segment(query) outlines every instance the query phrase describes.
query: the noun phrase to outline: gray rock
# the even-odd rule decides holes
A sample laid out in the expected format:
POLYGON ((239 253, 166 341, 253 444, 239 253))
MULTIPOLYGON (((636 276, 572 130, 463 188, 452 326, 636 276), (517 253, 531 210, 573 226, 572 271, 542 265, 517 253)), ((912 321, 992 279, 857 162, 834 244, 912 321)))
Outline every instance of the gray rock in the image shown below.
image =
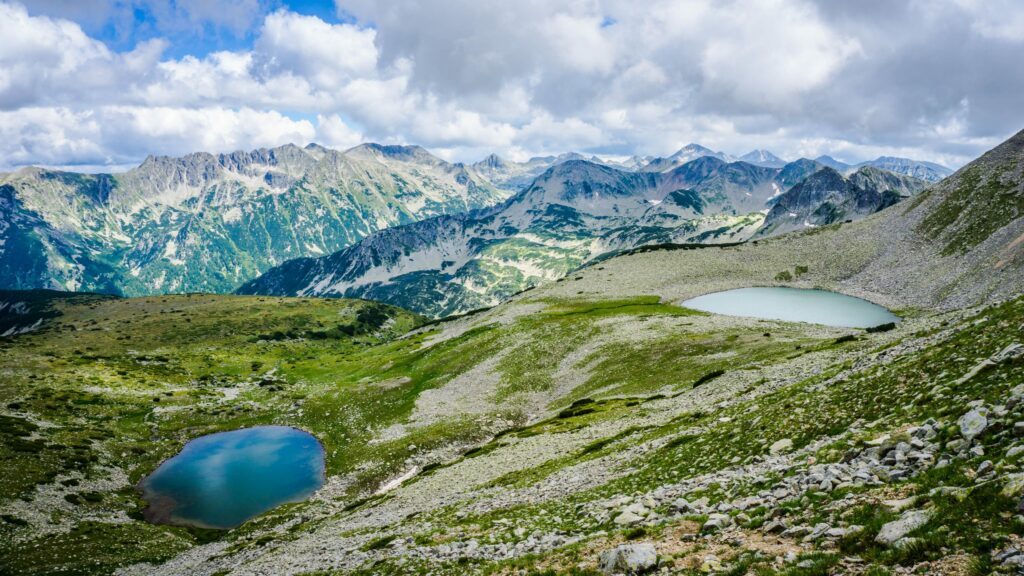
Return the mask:
POLYGON ((621 545, 600 554, 600 570, 605 574, 641 574, 654 569, 657 564, 657 553, 653 544, 647 543, 621 545))
POLYGON ((702 527, 703 531, 708 532, 721 530, 731 525, 732 521, 729 515, 716 513, 710 515, 708 519, 702 527))
POLYGON ((788 438, 778 440, 769 447, 769 452, 774 455, 787 452, 793 449, 793 441, 788 438))
POLYGON ((932 513, 924 510, 911 510, 902 514, 900 518, 884 525, 882 527, 875 539, 876 543, 891 546, 914 530, 924 525, 930 520, 932 513))
POLYGON ((626 510, 614 518, 613 522, 618 525, 630 525, 638 523, 644 520, 644 517, 628 510, 626 510))
POLYGON ((958 425, 962 436, 968 441, 972 440, 984 432, 988 425, 988 421, 986 416, 981 409, 975 408, 966 413, 958 421, 958 425))

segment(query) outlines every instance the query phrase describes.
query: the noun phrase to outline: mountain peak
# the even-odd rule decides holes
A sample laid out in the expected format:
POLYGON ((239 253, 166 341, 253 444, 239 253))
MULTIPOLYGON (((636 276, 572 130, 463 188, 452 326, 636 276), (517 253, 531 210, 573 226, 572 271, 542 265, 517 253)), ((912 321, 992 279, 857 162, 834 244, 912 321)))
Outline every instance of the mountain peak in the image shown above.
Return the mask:
POLYGON ((851 165, 836 159, 828 155, 821 155, 814 159, 818 163, 839 171, 843 171, 851 167, 851 165))
POLYGON ((387 145, 375 143, 365 143, 349 149, 343 153, 347 156, 369 158, 386 158, 408 162, 424 163, 434 165, 447 163, 443 160, 435 156, 419 145, 387 145))
POLYGON ((678 150, 669 157, 673 159, 681 158, 685 157, 692 158, 696 155, 713 155, 720 154, 706 147, 696 143, 689 143, 678 150))
POLYGON ((739 160, 753 164, 768 167, 783 167, 787 162, 770 151, 763 149, 755 149, 740 157, 739 160))
POLYGON ((502 158, 496 154, 492 153, 476 164, 476 166, 484 166, 489 168, 498 169, 503 168, 506 164, 502 158))

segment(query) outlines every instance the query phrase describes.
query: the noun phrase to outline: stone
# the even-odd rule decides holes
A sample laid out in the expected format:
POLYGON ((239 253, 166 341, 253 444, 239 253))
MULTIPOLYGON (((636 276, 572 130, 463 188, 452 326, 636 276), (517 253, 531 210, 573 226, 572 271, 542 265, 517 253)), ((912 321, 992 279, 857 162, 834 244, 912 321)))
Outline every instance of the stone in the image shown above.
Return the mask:
POLYGON ((882 501, 882 504, 894 512, 900 512, 912 506, 917 502, 918 498, 917 496, 911 496, 906 498, 882 501))
POLYGON ((958 425, 962 436, 968 441, 972 440, 984 432, 988 425, 988 421, 986 416, 980 408, 975 408, 964 414, 958 421, 958 425))
POLYGON ((930 520, 932 513, 924 510, 913 510, 903 513, 899 519, 884 524, 874 540, 880 544, 891 546, 911 532, 923 526, 930 520))
POLYGON ((622 526, 635 524, 644 520, 644 517, 628 510, 626 510, 614 518, 613 522, 618 525, 622 525, 622 526))
POLYGON ((1012 458, 1024 452, 1024 445, 1012 446, 1006 453, 1007 458, 1012 458))
POLYGON ((683 513, 695 511, 694 507, 684 498, 678 498, 671 503, 672 510, 673 509, 683 513))
POLYGON ((721 530, 731 525, 732 521, 728 515, 715 513, 710 515, 708 519, 702 527, 703 531, 708 532, 721 530))
POLYGON ((717 572, 722 569, 722 565, 719 559, 713 555, 708 555, 703 558, 701 567, 701 571, 707 573, 717 572))
POLYGON ((649 509, 639 502, 636 502, 625 508, 625 511, 630 512, 637 515, 642 517, 646 517, 650 513, 649 509))
POLYGON ((1004 479, 1002 494, 1008 497, 1015 497, 1024 493, 1024 473, 1008 474, 1004 479))
POLYGON ((657 551, 652 543, 639 543, 621 545, 601 553, 599 563, 601 572, 608 575, 617 574, 641 574, 653 570, 657 565, 657 551))
POLYGON ((769 447, 769 453, 773 455, 784 453, 792 450, 793 446, 793 441, 788 438, 778 440, 769 447))

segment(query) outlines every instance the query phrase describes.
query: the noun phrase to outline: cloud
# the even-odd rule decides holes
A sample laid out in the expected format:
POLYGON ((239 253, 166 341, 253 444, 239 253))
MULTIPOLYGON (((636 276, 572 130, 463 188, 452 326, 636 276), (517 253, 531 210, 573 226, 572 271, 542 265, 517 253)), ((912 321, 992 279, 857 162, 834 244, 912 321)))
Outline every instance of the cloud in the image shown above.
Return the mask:
POLYGON ((362 29, 356 26, 345 24, 331 25, 315 17, 299 15, 282 10, 268 15, 254 47, 255 63, 262 78, 272 78, 289 74, 305 78, 317 89, 334 90, 342 87, 350 80, 371 75, 375 72, 378 54, 374 41, 376 33, 371 29, 362 29))
MULTIPOLYGON (((31 108, 0 112, 0 156, 12 166, 31 164, 58 165, 99 165, 104 164, 121 165, 138 159, 140 149, 160 154, 182 155, 201 150, 218 152, 276 146, 284 142, 306 143, 316 140, 318 129, 309 120, 293 120, 275 111, 261 111, 248 109, 111 106, 85 111, 77 111, 63 107, 31 108)), ((339 119, 319 123, 330 138, 340 138, 342 133, 339 119)))
POLYGON ((667 154, 692 140, 735 153, 764 147, 788 157, 833 153, 854 161, 882 153, 897 153, 959 165, 1022 126, 1024 8, 1009 0, 865 1, 854 4, 814 0, 652 0, 642 5, 626 0, 523 0, 516 2, 481 2, 477 0, 339 0, 337 22, 292 12, 269 0, 231 2, 134 0, 31 1, 28 7, 0 0, 0 153, 7 168, 24 164, 127 163, 152 153, 175 154, 317 141, 343 148, 364 140, 419 143, 453 159, 472 161, 492 151, 515 157, 574 150, 616 154, 667 154), (179 31, 188 29, 246 39, 230 49, 192 50, 179 31), (109 28, 127 37, 148 39, 121 46, 99 40, 96 31, 109 28), (131 16, 135 9, 147 15, 140 24, 131 16))
POLYGON ((317 116, 316 139, 322 145, 342 150, 353 147, 363 142, 364 136, 346 123, 341 117, 336 114, 330 115, 321 115, 317 116))

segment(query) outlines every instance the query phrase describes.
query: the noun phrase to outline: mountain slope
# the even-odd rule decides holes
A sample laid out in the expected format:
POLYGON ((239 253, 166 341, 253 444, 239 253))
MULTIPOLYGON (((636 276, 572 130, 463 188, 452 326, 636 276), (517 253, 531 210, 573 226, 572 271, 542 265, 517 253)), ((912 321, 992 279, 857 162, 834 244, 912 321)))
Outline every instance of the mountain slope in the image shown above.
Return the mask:
POLYGON ((300 256, 330 253, 380 229, 433 216, 487 206, 502 200, 506 195, 466 166, 444 162, 418 147, 363 145, 343 153, 313 145, 303 148, 292 146, 220 155, 197 153, 180 158, 150 157, 138 167, 120 175, 89 175, 28 168, 0 179, 0 200, 6 208, 0 218, 0 269, 5 270, 4 287, 88 290, 129 294, 194 291, 226 291, 283 261, 300 256))
POLYGON ((826 167, 816 172, 777 198, 756 236, 763 237, 806 228, 827 225, 837 222, 859 219, 893 205, 927 187, 927 182, 870 167, 861 168, 847 178, 831 168, 826 167))

